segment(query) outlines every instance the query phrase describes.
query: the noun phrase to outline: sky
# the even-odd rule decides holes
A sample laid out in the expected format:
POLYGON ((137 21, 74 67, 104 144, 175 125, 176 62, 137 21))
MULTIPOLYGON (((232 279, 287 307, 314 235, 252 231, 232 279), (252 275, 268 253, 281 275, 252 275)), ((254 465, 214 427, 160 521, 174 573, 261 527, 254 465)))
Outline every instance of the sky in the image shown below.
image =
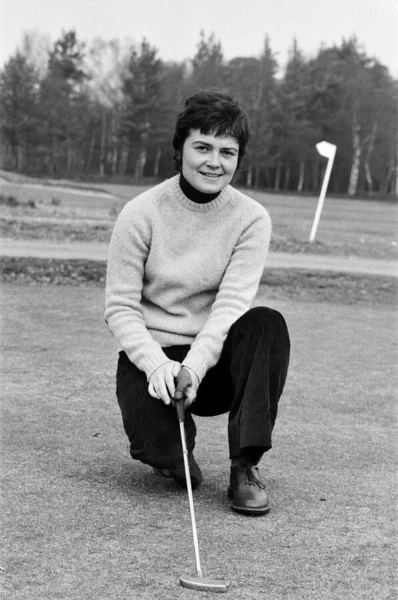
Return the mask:
POLYGON ((96 37, 107 39, 115 38, 140 43, 144 36, 157 49, 161 59, 180 61, 194 57, 201 29, 209 36, 212 32, 221 44, 226 60, 238 56, 259 56, 262 51, 265 35, 269 36, 272 49, 283 68, 293 39, 297 39, 299 47, 306 56, 314 56, 323 42, 327 45, 340 44, 342 39, 355 35, 369 57, 375 57, 388 67, 393 77, 398 77, 398 0, 0 0, 0 68, 21 44, 23 32, 35 31, 48 35, 53 42, 61 35, 62 30, 75 29, 79 40, 89 42, 96 37))

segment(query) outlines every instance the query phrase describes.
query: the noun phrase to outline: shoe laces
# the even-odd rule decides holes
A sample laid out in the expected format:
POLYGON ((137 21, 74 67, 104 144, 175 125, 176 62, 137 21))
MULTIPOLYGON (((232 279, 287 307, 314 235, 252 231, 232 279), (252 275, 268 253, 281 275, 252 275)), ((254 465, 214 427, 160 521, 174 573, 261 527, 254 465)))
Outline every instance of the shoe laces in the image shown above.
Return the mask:
POLYGON ((255 467, 248 467, 245 472, 246 476, 246 478, 243 484, 257 486, 261 489, 265 489, 265 486, 257 476, 258 472, 257 468, 255 467))

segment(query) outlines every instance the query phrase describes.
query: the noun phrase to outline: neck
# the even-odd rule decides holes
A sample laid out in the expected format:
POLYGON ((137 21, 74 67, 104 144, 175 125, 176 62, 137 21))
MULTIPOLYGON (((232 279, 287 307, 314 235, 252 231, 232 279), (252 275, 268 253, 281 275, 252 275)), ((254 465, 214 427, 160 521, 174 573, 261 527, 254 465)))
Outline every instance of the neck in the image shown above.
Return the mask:
POLYGON ((209 194, 204 193, 199 191, 195 188, 186 180, 181 171, 179 182, 181 189, 185 196, 186 196, 192 201, 196 203, 203 204, 210 202, 218 196, 220 192, 209 194))

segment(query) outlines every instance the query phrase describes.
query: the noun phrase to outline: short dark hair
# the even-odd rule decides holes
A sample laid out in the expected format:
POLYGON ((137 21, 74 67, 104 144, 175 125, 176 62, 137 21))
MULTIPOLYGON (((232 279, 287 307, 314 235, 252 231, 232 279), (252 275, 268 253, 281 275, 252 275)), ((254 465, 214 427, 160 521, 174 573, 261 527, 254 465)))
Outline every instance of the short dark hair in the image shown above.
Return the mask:
POLYGON ((198 91, 186 99, 184 108, 177 118, 173 141, 175 167, 179 171, 181 170, 183 145, 191 130, 199 130, 204 135, 212 133, 217 136, 227 135, 235 138, 239 145, 238 168, 246 152, 246 148, 251 134, 250 122, 247 114, 236 98, 229 94, 213 89, 198 91))

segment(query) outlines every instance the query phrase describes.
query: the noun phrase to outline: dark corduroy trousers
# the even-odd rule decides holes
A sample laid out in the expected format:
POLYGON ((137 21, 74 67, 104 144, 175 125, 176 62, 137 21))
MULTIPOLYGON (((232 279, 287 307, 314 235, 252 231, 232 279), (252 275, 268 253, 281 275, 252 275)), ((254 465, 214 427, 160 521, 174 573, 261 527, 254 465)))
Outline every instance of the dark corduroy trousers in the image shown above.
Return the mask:
MULTIPOLYGON (((290 345, 288 330, 283 316, 277 311, 263 307, 256 307, 248 311, 233 324, 225 341, 219 362, 207 372, 198 389, 197 399, 186 412, 185 424, 188 450, 193 450, 195 444, 196 428, 192 415, 213 416, 229 412, 228 433, 230 459, 235 458, 247 447, 256 447, 260 453, 271 449, 271 437, 277 414, 279 401, 284 387, 289 363, 290 345)), ((179 427, 175 408, 149 396, 146 375, 132 364, 124 352, 120 352, 117 373, 117 396, 122 415, 124 427, 130 443, 130 452, 132 457, 150 465, 160 468, 172 467, 182 460, 182 452, 179 427)), ((173 346, 162 349, 170 359, 183 363, 190 346, 173 346)))

